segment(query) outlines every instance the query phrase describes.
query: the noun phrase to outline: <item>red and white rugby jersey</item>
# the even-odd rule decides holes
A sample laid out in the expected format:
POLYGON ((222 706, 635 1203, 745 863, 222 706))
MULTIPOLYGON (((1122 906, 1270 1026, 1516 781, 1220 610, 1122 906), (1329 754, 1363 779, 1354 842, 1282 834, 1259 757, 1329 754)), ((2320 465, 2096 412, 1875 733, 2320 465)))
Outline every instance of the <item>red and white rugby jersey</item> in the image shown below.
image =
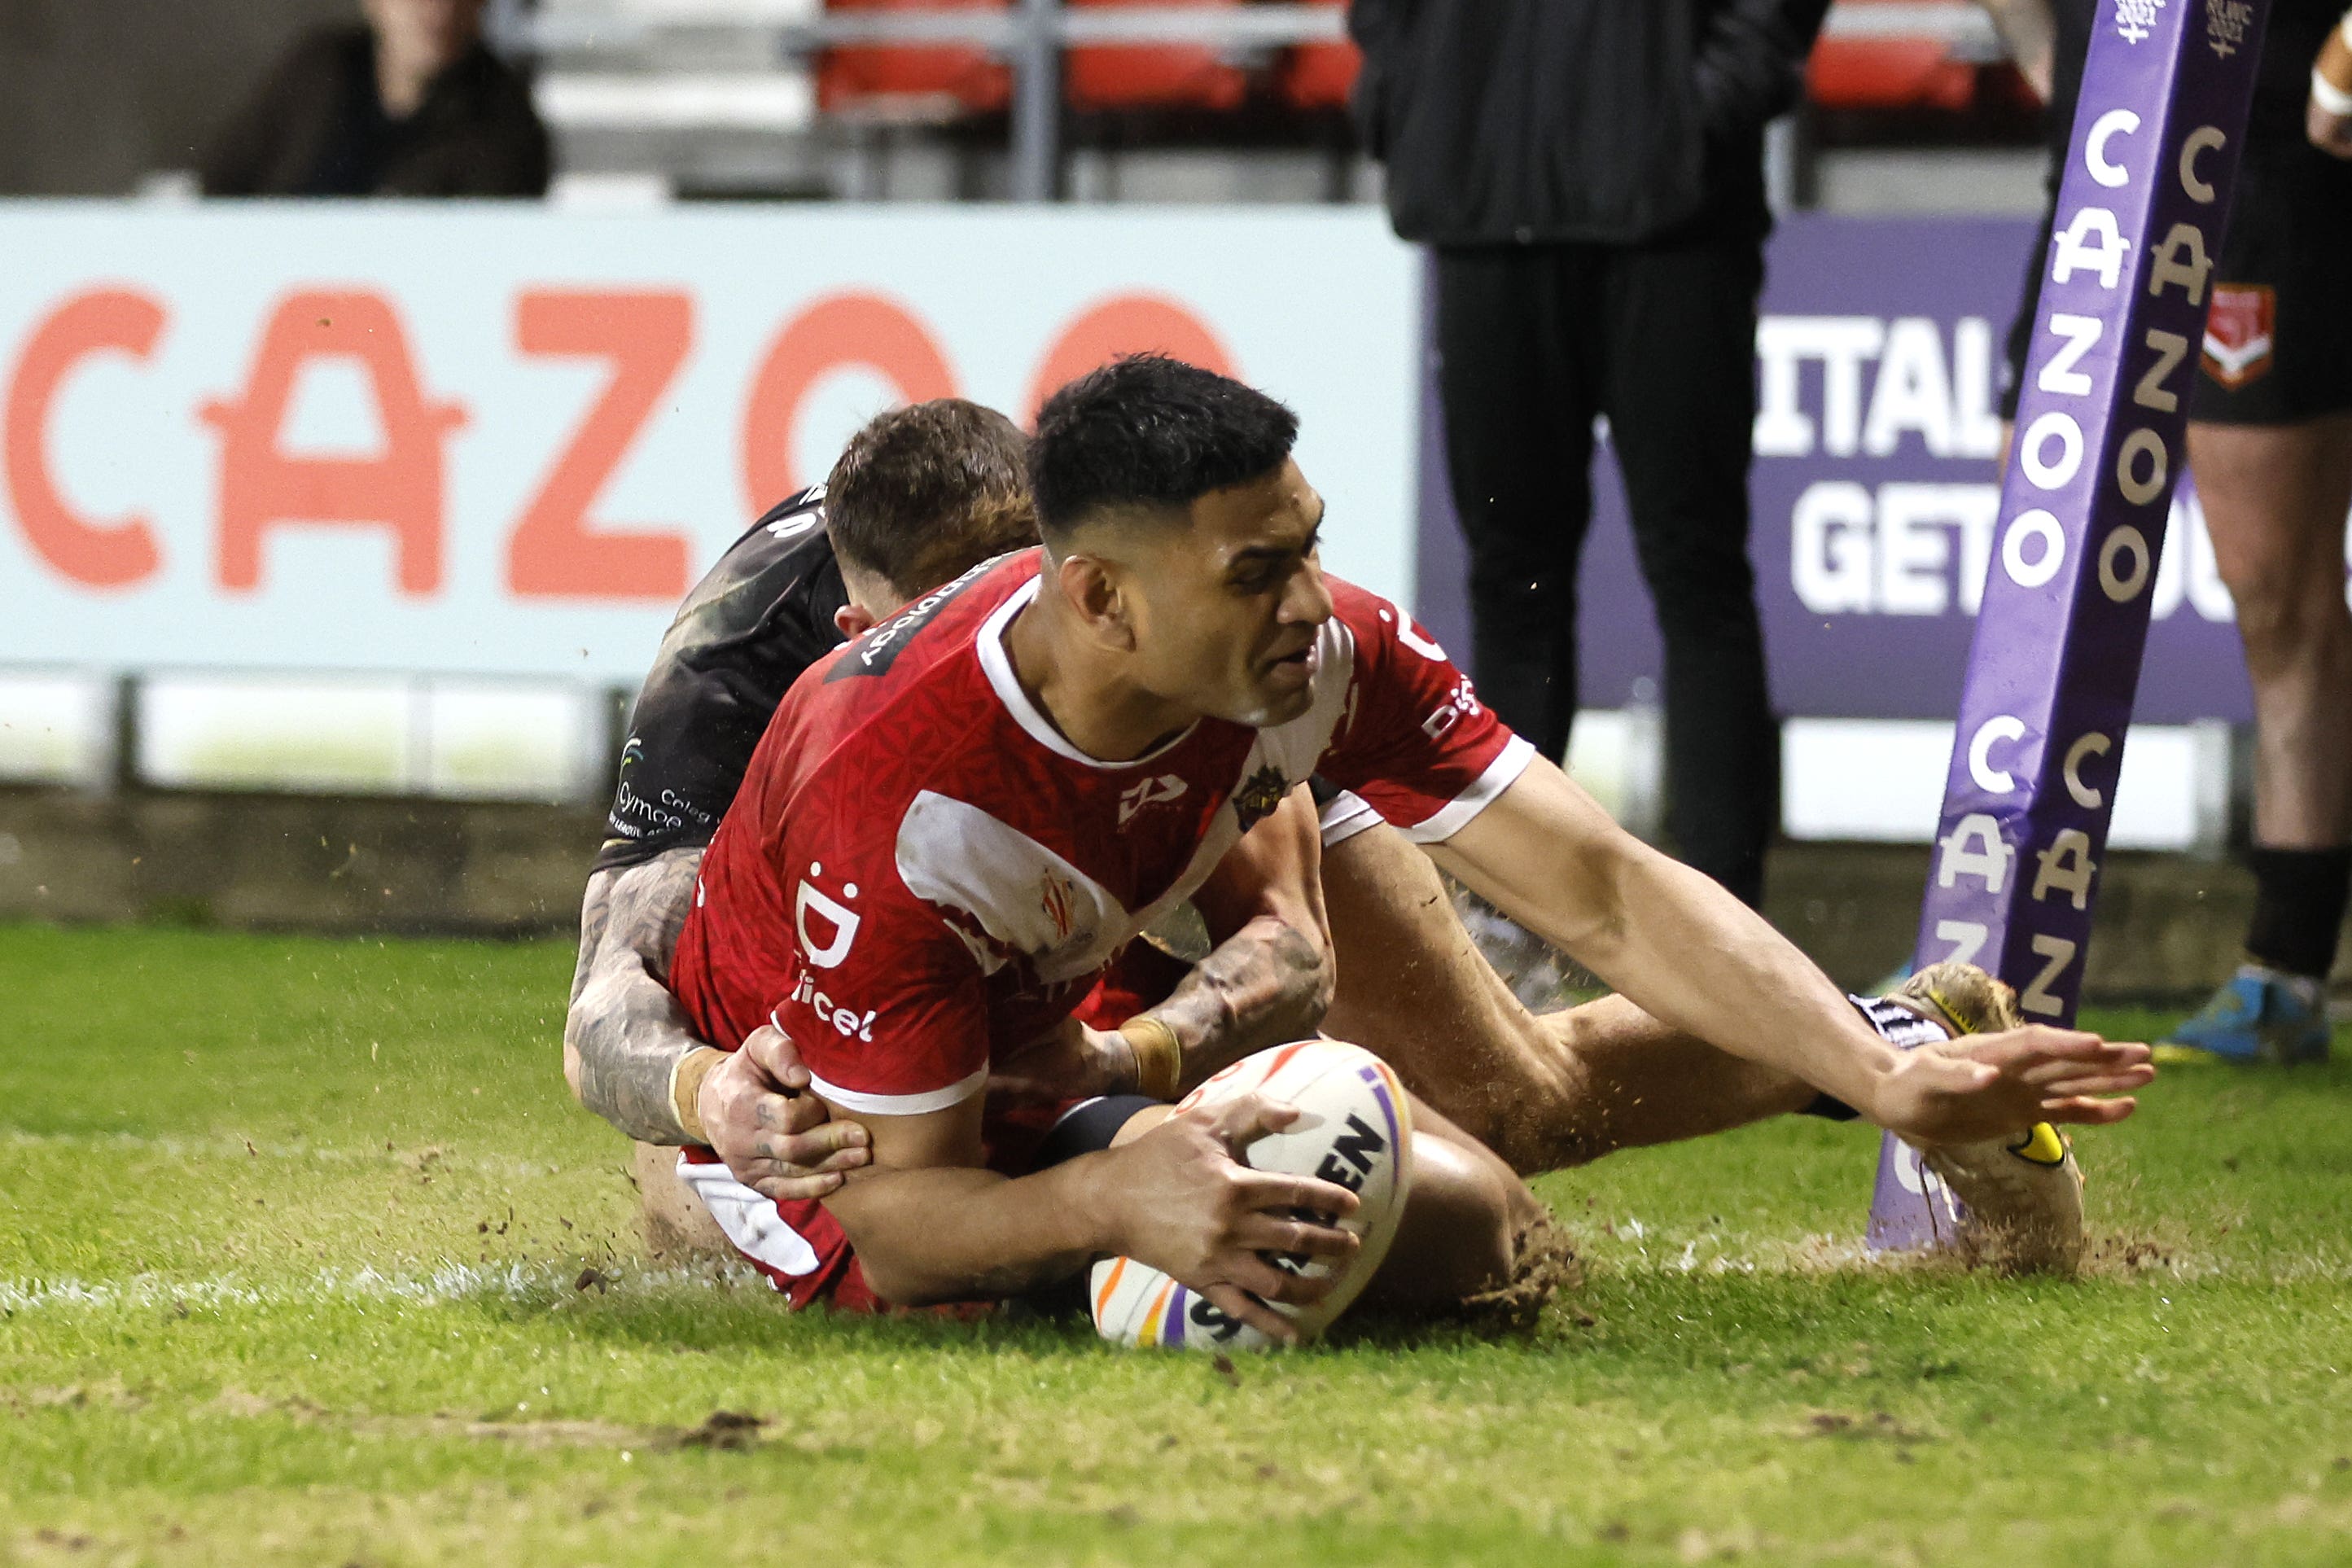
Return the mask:
POLYGON ((1421 841, 1446 838, 1516 779, 1533 753, 1483 708, 1442 651, 1385 599, 1331 579, 1335 613, 1319 634, 1311 708, 1297 721, 1265 729, 1204 719, 1141 759, 1111 764, 1087 757, 1064 739, 1018 685, 1003 640, 1009 626, 1039 591, 1034 549, 982 565, 812 668, 785 697, 709 851, 674 964, 671 985, 704 1037, 730 1049, 772 1015, 793 1038, 825 1099, 857 1112, 908 1115, 949 1107, 984 1086, 992 1047, 1022 1044, 1058 1024, 1082 999, 1097 973, 1138 931, 1197 887, 1238 837, 1318 770, 1421 841))

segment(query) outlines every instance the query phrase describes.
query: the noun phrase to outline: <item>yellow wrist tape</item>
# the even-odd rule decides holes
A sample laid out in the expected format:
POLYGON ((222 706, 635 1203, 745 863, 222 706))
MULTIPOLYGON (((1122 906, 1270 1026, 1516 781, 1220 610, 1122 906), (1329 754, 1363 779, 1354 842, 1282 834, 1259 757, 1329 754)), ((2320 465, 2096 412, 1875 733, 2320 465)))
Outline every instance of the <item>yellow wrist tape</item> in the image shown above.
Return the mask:
POLYGON ((1149 1098, 1164 1101, 1175 1100, 1181 1080, 1182 1048, 1171 1028, 1160 1020, 1143 1014, 1129 1020, 1118 1030, 1129 1041, 1133 1051, 1138 1071, 1137 1092, 1149 1098))
POLYGON ((698 1047, 682 1057, 672 1069, 670 1083, 671 1102, 678 1123, 690 1143, 708 1145, 708 1135, 698 1112, 698 1096, 701 1086, 709 1074, 726 1058, 727 1053, 712 1047, 698 1047))

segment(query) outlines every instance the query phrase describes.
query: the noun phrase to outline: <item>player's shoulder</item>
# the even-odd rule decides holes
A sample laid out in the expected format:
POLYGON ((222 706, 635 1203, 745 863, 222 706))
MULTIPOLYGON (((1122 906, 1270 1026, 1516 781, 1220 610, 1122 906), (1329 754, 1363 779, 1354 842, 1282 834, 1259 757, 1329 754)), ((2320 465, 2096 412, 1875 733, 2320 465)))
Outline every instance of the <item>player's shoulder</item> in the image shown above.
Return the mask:
MULTIPOLYGON (((1386 595, 1328 574, 1324 578, 1334 605, 1334 619, 1342 624, 1359 644, 1381 645, 1400 643, 1422 652, 1421 645, 1434 647, 1434 642, 1404 608, 1386 595)), ((1433 657, 1444 658, 1442 649, 1433 657)))
POLYGON ((824 487, 819 485, 797 492, 766 510, 725 550, 705 581, 757 578, 772 580, 813 578, 829 574, 838 580, 838 567, 826 521, 824 487))
POLYGON ((667 639, 700 646, 759 635, 780 621, 805 622, 825 633, 816 646, 797 651, 811 658, 837 639, 828 631, 834 612, 848 601, 825 522, 823 487, 810 487, 770 509, 724 550, 680 604, 667 639))
POLYGON ((996 615, 1012 612, 1035 579, 1034 550, 995 558, 922 596, 813 665, 784 699, 784 722, 792 730, 803 781, 856 779, 875 769, 895 773, 906 765, 942 766, 967 721, 985 713, 985 682, 977 647, 996 615))
POLYGON ((823 666, 822 684, 853 683, 847 696, 865 702, 935 676, 948 668, 977 663, 978 641, 990 620, 1034 591, 1040 552, 1034 547, 983 561, 955 579, 915 599, 838 650, 823 666))

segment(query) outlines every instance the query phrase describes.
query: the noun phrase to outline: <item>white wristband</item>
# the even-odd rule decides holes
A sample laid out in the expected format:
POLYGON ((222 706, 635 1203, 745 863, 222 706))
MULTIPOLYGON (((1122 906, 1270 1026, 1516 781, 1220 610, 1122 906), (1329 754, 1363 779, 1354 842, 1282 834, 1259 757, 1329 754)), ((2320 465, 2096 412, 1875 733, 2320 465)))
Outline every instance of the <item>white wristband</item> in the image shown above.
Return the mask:
POLYGON ((2312 74, 2310 92, 2313 103, 2327 114, 2338 117, 2352 117, 2352 92, 2337 87, 2330 81, 2315 67, 2312 74))

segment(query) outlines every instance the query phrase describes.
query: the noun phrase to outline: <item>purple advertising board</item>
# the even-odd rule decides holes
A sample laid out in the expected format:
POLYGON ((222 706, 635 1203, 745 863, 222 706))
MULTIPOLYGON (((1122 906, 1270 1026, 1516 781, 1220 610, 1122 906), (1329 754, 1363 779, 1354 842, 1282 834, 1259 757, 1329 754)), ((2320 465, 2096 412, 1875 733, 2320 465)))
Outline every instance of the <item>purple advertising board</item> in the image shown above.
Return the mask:
MULTIPOLYGON (((1776 706, 1791 716, 1950 720, 1955 712, 1999 514, 1999 391, 2003 342, 2017 304, 2035 226, 2020 218, 1867 217, 1794 213, 1782 220, 1769 244, 1756 356, 1759 395, 1751 544, 1776 706)), ((2153 587, 2151 628, 2137 715, 2145 721, 2249 721, 2252 710, 2228 595, 2221 584, 2192 489, 2175 497, 2173 539, 2153 587)), ((1649 597, 1638 573, 1614 458, 1604 441, 1593 461, 1594 516, 1584 555, 1580 629, 1581 702, 1597 709, 1654 701, 1662 653, 1649 597)), ((1416 614, 1445 647, 1469 647, 1465 555, 1445 484, 1442 432, 1433 395, 1424 395, 1416 614)))
MULTIPOLYGON (((2074 1016, 2117 775, 2138 689, 2172 496, 2184 463, 2187 407, 2245 130, 2266 7, 2257 0, 2211 0, 2202 8, 2116 0, 2100 5, 2087 58, 2018 406, 2014 455, 2000 495, 1993 558, 1970 650, 1916 950, 1919 963, 1974 961, 2012 984, 2026 1019, 2065 1026, 2074 1016)), ((1950 1197, 1924 1177, 1916 1151, 1885 1139, 1868 1237, 1874 1247, 1901 1247, 1947 1243, 1950 1197)))

